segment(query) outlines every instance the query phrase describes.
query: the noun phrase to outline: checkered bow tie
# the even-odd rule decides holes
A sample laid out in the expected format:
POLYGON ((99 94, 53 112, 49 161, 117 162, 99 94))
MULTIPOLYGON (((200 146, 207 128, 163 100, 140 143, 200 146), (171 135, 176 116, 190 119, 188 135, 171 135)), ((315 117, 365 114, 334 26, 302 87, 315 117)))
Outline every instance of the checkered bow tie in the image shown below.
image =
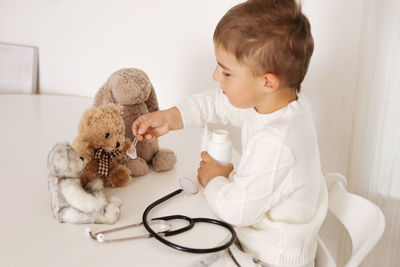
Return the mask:
POLYGON ((118 150, 114 150, 110 152, 106 152, 104 149, 100 148, 95 151, 94 159, 95 158, 99 160, 98 165, 98 173, 102 174, 102 175, 106 176, 108 175, 109 165, 109 159, 117 156, 121 152, 118 150))

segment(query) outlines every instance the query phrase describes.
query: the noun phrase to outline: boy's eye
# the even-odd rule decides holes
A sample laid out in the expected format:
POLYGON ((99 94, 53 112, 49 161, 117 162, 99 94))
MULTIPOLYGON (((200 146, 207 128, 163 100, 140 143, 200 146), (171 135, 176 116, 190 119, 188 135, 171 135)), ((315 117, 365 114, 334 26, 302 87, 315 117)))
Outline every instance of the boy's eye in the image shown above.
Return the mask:
POLYGON ((230 76, 231 74, 224 72, 222 72, 224 76, 230 76))

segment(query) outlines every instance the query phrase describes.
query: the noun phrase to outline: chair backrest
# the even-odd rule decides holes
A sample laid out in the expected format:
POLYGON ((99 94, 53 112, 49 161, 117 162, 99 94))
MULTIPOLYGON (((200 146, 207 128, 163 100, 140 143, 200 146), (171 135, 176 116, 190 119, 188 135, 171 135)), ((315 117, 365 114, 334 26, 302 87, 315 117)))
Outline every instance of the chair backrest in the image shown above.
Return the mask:
POLYGON ((0 93, 5 94, 36 94, 37 88, 37 77, 38 55, 37 48, 33 47, 0 43, 0 93))
MULTIPOLYGON (((329 199, 328 209, 343 225, 349 233, 352 243, 352 251, 350 259, 345 265, 345 267, 353 267, 358 266, 367 255, 373 248, 382 236, 385 226, 385 219, 383 214, 377 206, 369 200, 357 195, 350 193, 346 190, 347 180, 340 174, 329 174, 325 176, 328 188, 329 199)), ((319 240, 318 252, 322 258, 325 256, 322 254, 326 252, 325 248, 321 246, 322 240, 319 240)))
POLYGON ((336 264, 333 258, 325 244, 321 239, 319 236, 317 240, 318 242, 317 251, 316 255, 315 266, 318 267, 336 267, 336 264))

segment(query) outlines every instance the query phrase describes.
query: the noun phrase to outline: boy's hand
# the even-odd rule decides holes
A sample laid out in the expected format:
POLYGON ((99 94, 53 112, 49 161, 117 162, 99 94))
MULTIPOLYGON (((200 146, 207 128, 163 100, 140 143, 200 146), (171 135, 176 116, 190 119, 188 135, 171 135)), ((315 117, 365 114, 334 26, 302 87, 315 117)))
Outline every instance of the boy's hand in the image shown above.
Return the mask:
POLYGON ((148 142, 153 142, 156 138, 165 134, 172 130, 177 130, 183 128, 183 123, 181 115, 179 111, 175 106, 173 108, 166 110, 149 113, 141 116, 134 121, 132 125, 132 132, 134 136, 138 136, 139 141, 145 140, 148 142))
POLYGON ((202 161, 200 162, 200 166, 198 169, 198 179, 200 183, 201 184, 205 187, 212 179, 218 176, 223 176, 227 178, 228 178, 233 169, 233 164, 231 163, 224 165, 219 164, 216 160, 211 157, 207 152, 203 151, 201 154, 202 161))

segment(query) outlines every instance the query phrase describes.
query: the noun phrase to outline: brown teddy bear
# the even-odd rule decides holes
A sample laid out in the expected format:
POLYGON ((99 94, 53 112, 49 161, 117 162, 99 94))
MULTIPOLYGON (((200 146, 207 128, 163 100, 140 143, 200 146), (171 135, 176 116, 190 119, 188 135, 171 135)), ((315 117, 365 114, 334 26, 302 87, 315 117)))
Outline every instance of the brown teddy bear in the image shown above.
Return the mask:
POLYGON ((98 107, 92 107, 84 112, 80 121, 78 129, 78 135, 73 142, 72 146, 79 156, 88 160, 81 177, 81 182, 84 187, 91 181, 97 178, 101 178, 104 182, 104 185, 108 187, 121 187, 130 184, 132 180, 130 171, 126 166, 122 164, 126 157, 126 150, 131 146, 130 141, 125 139, 125 125, 122 116, 122 108, 114 104, 107 104, 109 105, 98 107))
MULTIPOLYGON (((147 113, 159 110, 158 103, 155 91, 146 73, 141 70, 133 68, 125 68, 114 72, 96 94, 94 102, 94 106, 99 106, 106 105, 110 103, 115 103, 122 106, 123 114, 123 119, 125 123, 125 137, 134 140, 134 137, 131 128, 134 121, 140 116, 147 113)), ((132 175, 136 176, 145 175, 148 171, 148 163, 152 163, 153 169, 158 172, 165 171, 172 169, 176 162, 176 156, 173 151, 166 149, 160 149, 157 140, 152 143, 140 142, 136 146, 137 154, 137 158, 126 162, 127 166, 131 171, 132 175)))

